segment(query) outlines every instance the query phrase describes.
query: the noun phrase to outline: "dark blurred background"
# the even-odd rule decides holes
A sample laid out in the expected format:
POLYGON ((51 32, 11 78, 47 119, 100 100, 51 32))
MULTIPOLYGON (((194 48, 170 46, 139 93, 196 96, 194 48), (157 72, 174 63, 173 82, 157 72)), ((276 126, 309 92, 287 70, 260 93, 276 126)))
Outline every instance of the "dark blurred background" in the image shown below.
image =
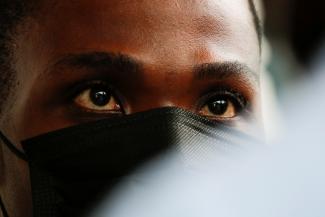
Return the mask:
POLYGON ((269 49, 271 53, 267 67, 274 81, 275 87, 279 97, 280 98, 286 90, 298 83, 305 78, 310 76, 310 69, 313 65, 313 61, 315 56, 321 47, 324 46, 325 40, 325 0, 264 0, 265 16, 265 33, 271 49, 269 49))
POLYGON ((266 35, 270 37, 271 40, 276 40, 280 38, 287 41, 298 61, 304 66, 308 67, 315 51, 319 48, 321 42, 324 38, 325 34, 325 0, 264 0, 266 17, 266 24, 265 29, 266 35))

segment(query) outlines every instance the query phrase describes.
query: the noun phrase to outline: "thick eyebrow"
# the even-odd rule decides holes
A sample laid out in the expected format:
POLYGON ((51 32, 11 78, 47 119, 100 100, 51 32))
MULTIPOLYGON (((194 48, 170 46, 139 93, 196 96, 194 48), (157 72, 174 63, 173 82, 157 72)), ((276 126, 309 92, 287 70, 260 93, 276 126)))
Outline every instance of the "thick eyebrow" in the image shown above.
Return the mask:
MULTIPOLYGON (((52 65, 55 67, 65 67, 84 68, 92 70, 108 70, 117 71, 120 73, 124 73, 136 75, 138 73, 142 72, 143 63, 128 55, 118 53, 104 52, 88 52, 90 53, 73 54, 69 54, 64 56, 57 61, 52 65)), ((256 86, 259 82, 259 77, 257 72, 255 72, 251 69, 245 64, 238 62, 216 62, 212 63, 208 63, 200 64, 195 66, 193 71, 195 79, 200 80, 225 80, 223 79, 238 77, 245 80, 250 80, 256 86)))
POLYGON ((223 79, 238 77, 247 80, 247 79, 251 81, 256 86, 259 82, 259 77, 257 72, 255 72, 249 67, 245 64, 238 62, 223 62, 221 63, 208 63, 202 64, 195 66, 194 70, 195 78, 198 80, 225 80, 223 79))
POLYGON ((91 53, 73 54, 66 55, 58 60, 58 61, 54 63, 53 67, 67 67, 84 68, 94 70, 108 69, 113 70, 117 70, 120 72, 138 72, 142 66, 141 62, 135 59, 130 56, 124 54, 104 52, 89 52, 91 53))

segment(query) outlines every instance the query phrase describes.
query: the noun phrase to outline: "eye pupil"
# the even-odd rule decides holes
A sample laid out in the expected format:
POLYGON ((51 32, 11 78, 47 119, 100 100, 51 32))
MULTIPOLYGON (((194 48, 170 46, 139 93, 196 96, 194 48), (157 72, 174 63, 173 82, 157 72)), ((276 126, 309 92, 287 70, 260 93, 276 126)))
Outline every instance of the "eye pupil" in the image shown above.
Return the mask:
POLYGON ((213 100, 208 103, 208 107, 210 111, 211 112, 216 115, 223 115, 227 110, 229 105, 228 104, 228 100, 224 99, 215 99, 217 100, 213 100))
POLYGON ((90 97, 93 103, 97 106, 104 106, 108 104, 110 100, 111 96, 111 95, 108 90, 99 89, 95 88, 97 89, 92 89, 90 93, 90 97))

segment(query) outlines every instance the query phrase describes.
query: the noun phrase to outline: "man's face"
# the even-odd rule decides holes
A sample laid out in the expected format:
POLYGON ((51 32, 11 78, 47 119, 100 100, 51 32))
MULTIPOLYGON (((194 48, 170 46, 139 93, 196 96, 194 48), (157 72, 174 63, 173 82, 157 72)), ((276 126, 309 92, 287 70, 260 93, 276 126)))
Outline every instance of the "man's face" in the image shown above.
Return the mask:
POLYGON ((81 0, 79 1, 58 1, 45 3, 18 42, 16 53, 17 57, 16 69, 20 75, 21 83, 21 93, 17 101, 20 105, 16 109, 19 117, 17 121, 20 139, 31 137, 42 133, 96 119, 123 113, 127 114, 165 106, 178 106, 212 118, 232 120, 234 124, 239 125, 246 121, 239 116, 239 110, 249 110, 253 113, 258 111, 257 103, 259 60, 259 46, 247 0, 165 1, 123 1, 81 0), (228 102, 226 114, 214 113, 209 110, 208 102, 215 94, 233 102, 228 102), (93 98, 99 95, 99 103, 93 98))
POLYGON ((71 1, 61 0, 59 1, 44 1, 32 18, 28 18, 17 37, 14 52, 15 63, 14 67, 18 74, 19 86, 15 91, 15 105, 8 116, 11 122, 7 130, 14 142, 47 132, 88 121, 147 110, 160 107, 171 106, 181 107, 214 120, 227 122, 244 131, 251 123, 259 122, 259 43, 249 7, 248 0, 144 0, 140 1, 130 0, 85 0, 71 1))

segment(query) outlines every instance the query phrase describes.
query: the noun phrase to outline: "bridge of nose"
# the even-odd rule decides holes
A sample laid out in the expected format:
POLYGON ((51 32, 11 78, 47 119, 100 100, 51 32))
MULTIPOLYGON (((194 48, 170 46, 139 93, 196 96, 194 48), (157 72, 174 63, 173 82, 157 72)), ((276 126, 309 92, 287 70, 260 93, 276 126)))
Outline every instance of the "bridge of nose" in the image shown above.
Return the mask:
POLYGON ((189 110, 193 110, 194 105, 198 94, 193 85, 193 77, 191 71, 171 71, 167 72, 162 70, 147 70, 142 73, 142 79, 138 79, 137 82, 141 82, 141 84, 134 84, 131 92, 128 93, 127 99, 128 109, 126 109, 129 113, 133 113, 163 107, 177 107, 189 110))

